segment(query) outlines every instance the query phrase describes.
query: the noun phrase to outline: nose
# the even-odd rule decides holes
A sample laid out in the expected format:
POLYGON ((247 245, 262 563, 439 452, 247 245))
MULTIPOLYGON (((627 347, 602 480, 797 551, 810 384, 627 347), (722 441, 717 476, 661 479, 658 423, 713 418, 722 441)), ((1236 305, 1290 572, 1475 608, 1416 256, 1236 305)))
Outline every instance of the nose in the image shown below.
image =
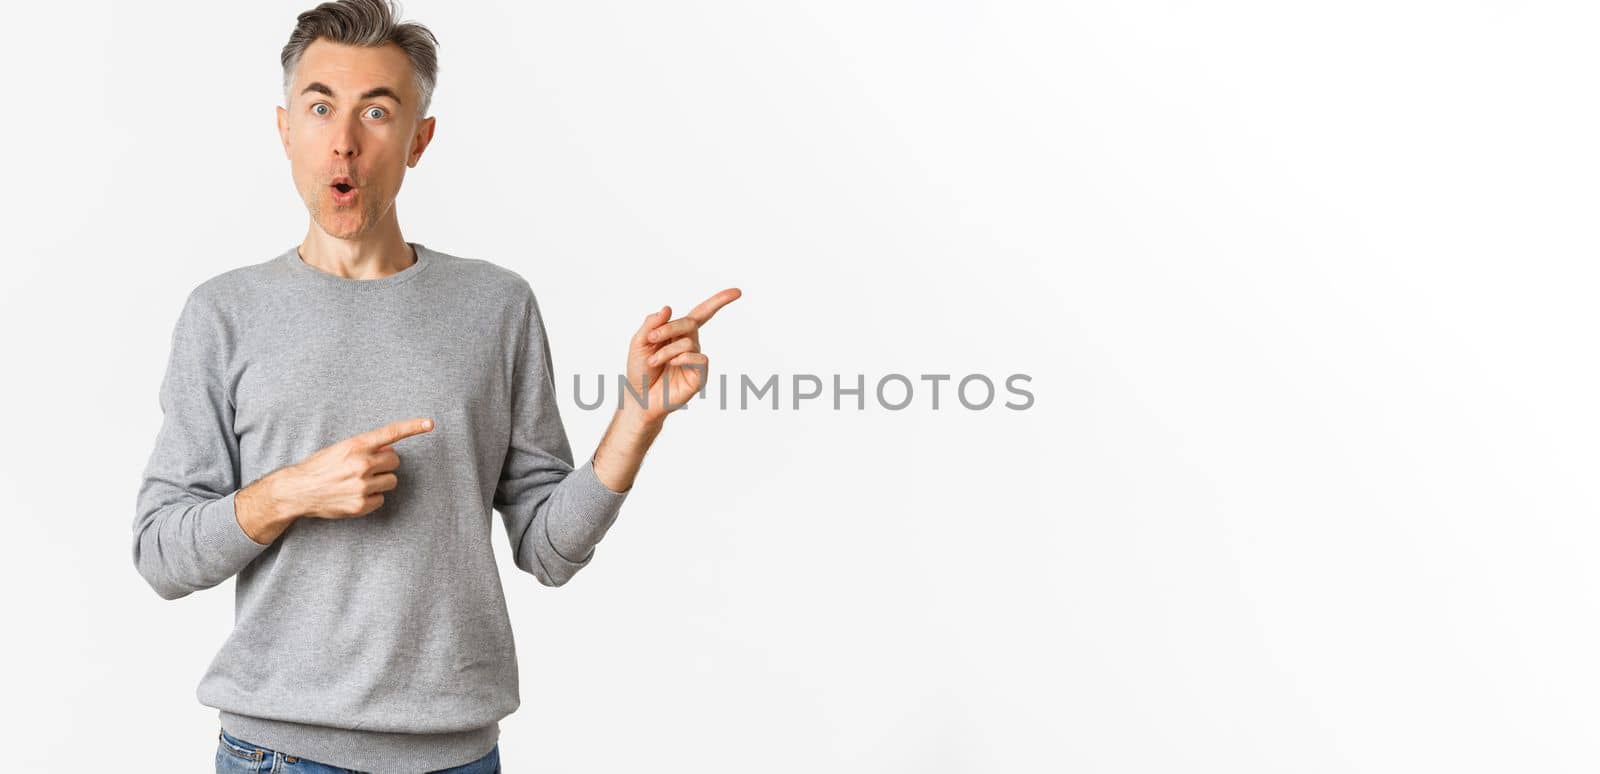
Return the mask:
POLYGON ((352 159, 359 153, 358 126, 354 121, 350 120, 340 121, 332 139, 333 154, 336 158, 347 159, 352 159))

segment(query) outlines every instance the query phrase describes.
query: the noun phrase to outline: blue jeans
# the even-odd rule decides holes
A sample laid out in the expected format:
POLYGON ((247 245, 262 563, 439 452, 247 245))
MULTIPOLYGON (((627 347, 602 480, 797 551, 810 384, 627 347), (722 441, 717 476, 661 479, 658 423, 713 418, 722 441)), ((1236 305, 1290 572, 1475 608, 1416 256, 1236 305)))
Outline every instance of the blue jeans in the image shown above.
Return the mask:
MULTIPOLYGON (((353 770, 329 765, 262 747, 236 738, 219 728, 219 745, 215 755, 216 773, 221 774, 249 773, 258 774, 362 774, 353 770)), ((484 757, 461 766, 438 770, 429 774, 501 774, 497 743, 484 757)))

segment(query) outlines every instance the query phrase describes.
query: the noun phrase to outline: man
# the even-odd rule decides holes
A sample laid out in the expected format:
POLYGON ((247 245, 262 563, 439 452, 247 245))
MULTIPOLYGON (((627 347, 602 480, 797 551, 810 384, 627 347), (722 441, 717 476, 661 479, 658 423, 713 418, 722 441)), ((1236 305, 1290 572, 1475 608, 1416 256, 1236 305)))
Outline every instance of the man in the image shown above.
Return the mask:
POLYGON ((629 343, 625 374, 639 396, 622 400, 594 454, 576 466, 557 408, 551 352, 535 294, 522 276, 485 260, 456 257, 402 238, 394 205, 406 168, 416 166, 434 135, 434 118, 426 116, 436 72, 435 37, 420 24, 400 24, 385 0, 338 0, 303 13, 282 55, 286 105, 277 111, 278 132, 310 221, 302 243, 269 260, 228 270, 195 286, 178 317, 159 397, 164 418, 138 494, 132 546, 136 568, 163 599, 176 599, 236 576, 236 625, 197 686, 198 700, 219 710, 218 771, 296 766, 295 771, 498 772, 498 722, 521 704, 514 643, 493 551, 493 510, 499 510, 518 567, 546 586, 561 586, 590 563, 667 416, 706 382, 708 359, 700 350, 698 329, 740 292, 729 287, 676 320, 668 306, 646 316, 629 343))

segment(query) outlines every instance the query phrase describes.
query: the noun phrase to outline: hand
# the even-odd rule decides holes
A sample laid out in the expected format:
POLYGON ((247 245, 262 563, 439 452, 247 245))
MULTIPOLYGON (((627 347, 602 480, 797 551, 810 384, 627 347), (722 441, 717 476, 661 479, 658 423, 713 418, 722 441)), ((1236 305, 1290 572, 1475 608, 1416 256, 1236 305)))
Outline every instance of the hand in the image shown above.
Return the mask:
POLYGON ((665 305, 660 311, 647 316, 631 340, 627 364, 627 379, 637 393, 646 396, 643 407, 631 393, 622 395, 623 412, 630 414, 646 425, 661 424, 667 414, 684 406, 707 381, 709 372, 709 358, 700 351, 699 330, 724 306, 741 297, 739 288, 729 288, 719 292, 697 306, 683 317, 669 322, 671 307, 665 305))
POLYGON ((415 418, 396 422, 342 440, 315 452, 300 462, 282 470, 272 486, 273 494, 291 514, 336 519, 364 516, 378 509, 384 502, 383 492, 393 490, 398 485, 396 470, 401 459, 391 446, 402 439, 433 430, 433 420, 426 418, 415 418))

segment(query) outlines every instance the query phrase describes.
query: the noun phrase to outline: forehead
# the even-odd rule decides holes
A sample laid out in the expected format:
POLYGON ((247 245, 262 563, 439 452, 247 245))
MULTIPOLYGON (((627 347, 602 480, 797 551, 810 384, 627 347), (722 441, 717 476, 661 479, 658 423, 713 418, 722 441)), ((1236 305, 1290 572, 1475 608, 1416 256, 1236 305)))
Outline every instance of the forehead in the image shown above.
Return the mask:
POLYGON ((415 97, 414 75, 409 60, 398 45, 389 43, 376 47, 342 45, 319 38, 310 44, 303 53, 295 71, 291 88, 291 96, 296 99, 307 84, 319 82, 329 86, 340 99, 351 98, 371 88, 386 86, 407 97, 415 97))

